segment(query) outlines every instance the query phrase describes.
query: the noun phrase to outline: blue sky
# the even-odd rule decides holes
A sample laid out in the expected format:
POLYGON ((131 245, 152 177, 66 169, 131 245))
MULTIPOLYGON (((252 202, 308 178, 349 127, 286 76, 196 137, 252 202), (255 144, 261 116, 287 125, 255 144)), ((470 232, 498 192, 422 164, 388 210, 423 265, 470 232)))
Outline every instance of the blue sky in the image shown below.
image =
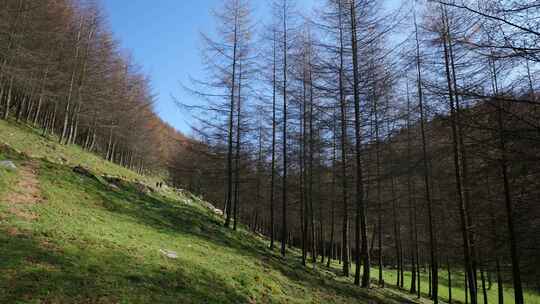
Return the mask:
MULTIPOLYGON (((214 21, 209 11, 220 7, 221 0, 101 0, 115 36, 122 48, 132 54, 136 63, 141 66, 144 72, 150 76, 154 92, 157 96, 157 101, 155 109, 161 117, 183 133, 190 134, 189 125, 190 117, 184 113, 174 104, 172 95, 184 102, 191 103, 193 98, 181 88, 180 83, 189 84, 189 77, 201 78, 202 74, 201 60, 199 55, 200 43, 200 32, 212 33, 214 28, 214 21)), ((253 0, 255 15, 261 15, 267 9, 269 1, 263 0, 253 0)), ((297 0, 298 7, 304 11, 315 3, 320 3, 320 0, 297 0)))
POLYGON ((210 8, 215 7, 220 0, 129 0, 101 0, 106 11, 115 37, 119 40, 121 47, 132 54, 136 63, 142 67, 144 72, 150 76, 153 89, 157 97, 156 111, 165 120, 181 131, 188 133, 189 129, 186 123, 189 119, 173 102, 171 94, 180 99, 191 98, 180 88, 180 82, 186 82, 190 74, 196 77, 201 69, 198 50, 200 45, 199 32, 212 30, 212 19, 209 13, 210 8))
MULTIPOLYGON (((177 108, 173 101, 172 95, 183 101, 194 98, 181 89, 180 83, 189 84, 189 76, 196 77, 201 76, 201 62, 199 54, 200 42, 200 32, 211 33, 214 28, 214 21, 211 15, 210 10, 220 6, 221 0, 102 0, 102 4, 105 10, 114 34, 123 49, 132 54, 136 62, 151 79, 153 89, 157 97, 156 111, 166 121, 184 133, 189 134, 189 124, 190 117, 177 108)), ((254 4, 258 15, 264 10, 266 1, 254 0, 254 4)), ((314 0, 303 0, 298 2, 305 6, 314 0)))

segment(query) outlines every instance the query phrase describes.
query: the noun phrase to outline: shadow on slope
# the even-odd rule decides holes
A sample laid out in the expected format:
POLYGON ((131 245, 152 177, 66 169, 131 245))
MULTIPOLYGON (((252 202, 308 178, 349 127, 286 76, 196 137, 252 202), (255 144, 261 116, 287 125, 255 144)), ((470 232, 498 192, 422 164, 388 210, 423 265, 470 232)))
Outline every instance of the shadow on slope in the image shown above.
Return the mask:
POLYGON ((235 232, 230 229, 223 227, 223 221, 207 210, 199 206, 194 206, 181 203, 156 194, 143 194, 136 191, 134 187, 125 187, 118 191, 112 192, 102 188, 100 194, 106 203, 105 206, 109 211, 129 216, 163 233, 174 235, 191 235, 210 242, 219 246, 233 250, 238 254, 260 262, 261 267, 278 271, 290 280, 303 287, 298 290, 287 290, 299 297, 306 297, 305 289, 327 295, 338 295, 359 302, 372 303, 376 301, 382 303, 414 303, 393 293, 385 293, 381 290, 367 290, 355 287, 349 283, 335 280, 335 275, 331 275, 327 272, 303 267, 298 256, 289 252, 289 257, 284 258, 269 250, 266 243, 243 230, 235 232))
POLYGON ((159 265, 151 264, 110 248, 89 247, 82 250, 73 248, 60 248, 45 239, 33 236, 26 232, 12 231, 0 230, 0 257, 0 303, 118 303, 122 300, 133 303, 247 303, 248 299, 234 290, 216 275, 185 260, 176 260, 174 264, 180 264, 175 271, 159 265))
MULTIPOLYGON (((328 273, 302 267, 297 256, 292 254, 285 260, 267 248, 265 242, 244 231, 234 232, 223 227, 222 221, 209 211, 195 204, 190 205, 153 193, 141 193, 132 183, 115 190, 98 180, 73 173, 69 167, 43 161, 39 173, 48 201, 40 209, 44 216, 26 230, 8 232, 8 226, 0 225, 0 243, 5 244, 0 251, 0 303, 31 303, 35 300, 56 303, 176 303, 251 303, 254 296, 258 302, 388 303, 409 303, 397 296, 359 289, 349 283, 338 281, 328 273), (219 270, 180 254, 180 259, 168 260, 158 255, 157 250, 162 244, 157 241, 148 249, 130 248, 146 246, 145 242, 155 242, 140 236, 130 239, 131 231, 121 230, 136 226, 142 229, 136 233, 150 233, 148 237, 167 236, 163 243, 177 242, 183 246, 190 246, 184 242, 203 240, 214 245, 215 249, 233 252, 235 256, 228 257, 231 262, 219 270), (264 282, 275 280, 279 290, 250 292, 261 283, 254 277, 244 277, 241 269, 230 275, 222 269, 232 268, 240 255, 249 259, 248 265, 255 264, 252 273, 264 275, 264 282), (123 222, 115 227, 113 221, 123 222), (279 273, 283 278, 268 273, 279 273)), ((205 252, 204 261, 212 260, 212 252, 205 252)))

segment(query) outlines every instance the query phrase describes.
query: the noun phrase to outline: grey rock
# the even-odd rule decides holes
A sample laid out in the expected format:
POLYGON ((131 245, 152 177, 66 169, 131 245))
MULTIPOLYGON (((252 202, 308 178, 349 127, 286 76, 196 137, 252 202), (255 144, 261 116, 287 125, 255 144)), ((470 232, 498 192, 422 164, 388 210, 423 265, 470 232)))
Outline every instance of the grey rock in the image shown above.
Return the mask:
POLYGON ((7 160, 3 161, 0 161, 0 167, 8 170, 13 171, 17 170, 17 166, 14 163, 14 162, 7 160))
POLYGON ((160 249, 160 253, 161 253, 167 257, 171 259, 176 259, 178 258, 178 254, 176 252, 167 250, 160 249))
POLYGON ((81 166, 77 166, 73 168, 73 172, 74 172, 83 176, 90 178, 96 179, 96 176, 88 169, 81 166))

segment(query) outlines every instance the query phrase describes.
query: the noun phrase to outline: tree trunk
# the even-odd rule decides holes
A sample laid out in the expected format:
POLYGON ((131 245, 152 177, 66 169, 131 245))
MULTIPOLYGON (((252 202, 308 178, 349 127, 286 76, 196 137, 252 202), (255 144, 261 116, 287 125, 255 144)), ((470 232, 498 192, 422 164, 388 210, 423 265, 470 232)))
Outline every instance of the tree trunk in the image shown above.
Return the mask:
POLYGON ((446 259, 447 268, 448 286, 448 303, 451 304, 452 302, 452 278, 451 267, 449 257, 447 254, 446 259))
POLYGON ((235 170, 234 203, 234 208, 233 215, 234 221, 233 226, 233 230, 237 231, 238 214, 239 210, 240 196, 240 156, 241 134, 241 99, 242 77, 242 64, 240 61, 239 66, 238 94, 237 107, 237 115, 236 138, 235 165, 235 170))
POLYGON ((329 249, 330 249, 327 260, 327 267, 330 268, 331 266, 331 260, 335 258, 334 249, 334 244, 335 222, 335 207, 336 187, 336 163, 337 151, 336 153, 337 147, 337 116, 334 111, 333 128, 332 155, 332 170, 331 193, 331 197, 330 204, 331 202, 330 234, 329 249))
POLYGON ((75 81, 79 57, 81 36, 84 24, 84 18, 85 17, 81 16, 80 22, 78 30, 75 51, 74 62, 74 66, 72 69, 71 77, 68 92, 68 94, 64 111, 64 119, 63 126, 60 138, 60 143, 64 143, 65 140, 67 140, 68 133, 68 123, 70 115, 71 107, 71 102, 75 81))
POLYGON ((363 271, 361 286, 368 289, 370 285, 370 268, 369 253, 367 250, 367 228, 366 230, 367 221, 366 208, 364 200, 364 191, 362 167, 361 154, 361 124, 359 78, 359 71, 357 39, 357 30, 356 9, 355 0, 351 0, 350 6, 351 20, 351 38, 353 62, 353 86, 355 110, 355 145, 356 167, 356 219, 355 223, 356 237, 355 243, 356 261, 355 285, 360 285, 360 273, 361 269, 360 260, 361 255, 363 259, 364 273, 363 271), (360 242, 362 247, 360 249, 360 242))
POLYGON ((430 286, 433 285, 435 290, 434 294, 432 298, 435 304, 438 303, 438 272, 437 247, 433 221, 431 193, 429 177, 430 175, 428 152, 428 147, 425 128, 426 121, 424 113, 421 67, 420 58, 420 51, 417 25, 415 16, 414 23, 415 27, 416 49, 417 80, 420 117, 420 125, 422 141, 423 169, 423 174, 426 200, 428 215, 428 229, 430 249, 430 261, 431 265, 430 270, 430 286))
MULTIPOLYGON (((499 144, 500 156, 499 163, 503 184, 504 197, 506 210, 508 231, 508 237, 510 245, 510 255, 512 263, 512 270, 514 290, 515 304, 524 304, 522 283, 521 278, 519 256, 514 225, 513 205, 511 195, 510 184, 508 174, 508 161, 506 145, 506 135, 504 119, 504 103, 499 99, 497 99, 497 117, 499 144)), ((498 87, 497 72, 494 59, 493 58, 491 63, 492 67, 495 96, 497 98, 499 94, 498 87)))
POLYGON ((276 148, 276 86, 276 71, 277 67, 276 50, 277 49, 276 42, 276 31, 274 28, 273 53, 273 71, 272 88, 273 92, 272 103, 272 137, 271 166, 270 199, 270 249, 273 250, 274 248, 275 233, 274 235, 275 227, 274 197, 275 189, 275 166, 276 158, 275 160, 276 148))
POLYGON ((346 149, 347 145, 347 110, 345 97, 343 73, 344 73, 344 48, 342 14, 343 13, 341 5, 341 1, 339 1, 339 10, 338 14, 339 22, 339 32, 340 40, 339 53, 340 59, 339 76, 338 74, 341 121, 341 139, 340 143, 341 153, 341 168, 342 190, 343 209, 342 230, 340 253, 339 255, 342 266, 344 276, 349 276, 349 267, 348 244, 349 240, 348 235, 349 216, 348 207, 348 193, 347 170, 347 153, 346 149))
POLYGON ((286 238, 288 230, 287 229, 287 185, 288 187, 287 178, 288 167, 287 146, 287 76, 288 69, 287 60, 288 47, 287 36, 287 6, 285 3, 283 6, 283 78, 283 158, 282 203, 282 231, 281 254, 284 258, 286 254, 286 238))
POLYGON ((7 98, 5 103, 4 116, 4 120, 7 120, 9 116, 9 113, 11 104, 13 85, 14 80, 14 76, 13 75, 10 79, 9 84, 7 95, 7 98))

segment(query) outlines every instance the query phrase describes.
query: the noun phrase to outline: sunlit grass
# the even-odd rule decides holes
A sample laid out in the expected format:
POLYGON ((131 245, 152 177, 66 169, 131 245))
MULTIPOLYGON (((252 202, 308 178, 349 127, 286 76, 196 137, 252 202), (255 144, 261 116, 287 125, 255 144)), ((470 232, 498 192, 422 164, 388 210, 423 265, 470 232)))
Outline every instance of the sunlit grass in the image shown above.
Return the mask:
POLYGON ((17 150, 33 158, 45 159, 51 162, 66 164, 72 166, 76 166, 80 165, 91 169, 98 174, 106 174, 123 177, 132 180, 143 180, 149 183, 155 182, 154 178, 140 175, 128 169, 110 162, 106 161, 98 155, 84 151, 79 145, 59 145, 57 136, 42 136, 42 130, 36 129, 24 124, 17 124, 13 122, 7 122, 0 119, 0 143, 4 143, 17 150))
MULTIPOLYGON (((194 200, 169 190, 158 193, 141 193, 127 180, 117 189, 113 189, 99 180, 81 176, 73 172, 70 166, 45 160, 33 160, 36 164, 42 202, 18 206, 19 211, 38 215, 35 219, 22 218, 6 210, 3 192, 17 190, 17 174, 0 175, 0 257, 0 303, 368 303, 375 300, 381 303, 401 303, 402 298, 381 290, 363 290, 335 279, 335 275, 327 271, 302 268, 296 250, 290 251, 287 260, 269 250, 266 241, 246 231, 243 226, 237 233, 225 228, 222 220, 194 200), (159 250, 175 251, 178 255, 177 259, 167 258, 159 250)), ((17 163, 22 166, 28 160, 21 160, 17 163)))
MULTIPOLYGON (((6 193, 17 190, 18 173, 0 169, 0 283, 0 303, 375 303, 392 303, 399 304, 418 300, 403 291, 376 288, 364 290, 352 285, 352 279, 340 276, 337 261, 331 270, 321 265, 301 267, 299 250, 290 248, 287 259, 280 258, 278 251, 270 252, 267 241, 250 233, 243 226, 237 233, 224 228, 222 219, 213 214, 190 195, 184 196, 169 189, 156 193, 139 193, 132 180, 144 178, 135 173, 110 163, 75 146, 64 146, 40 136, 39 131, 23 126, 16 126, 0 121, 0 140, 28 156, 20 155, 9 149, 0 150, 0 159, 12 159, 20 167, 32 160, 37 166, 41 201, 18 206, 19 210, 37 215, 35 219, 21 218, 9 211, 4 201, 6 193), (72 172, 72 166, 81 164, 96 173, 122 176, 126 179, 118 189, 112 188, 101 180, 84 177, 72 172), (177 259, 167 258, 159 250, 175 251, 178 255, 177 259)), ((385 271, 385 281, 390 284, 395 282, 395 271, 385 271)), ((536 295, 527 294, 527 303, 539 303, 536 295)), ((427 277, 422 277, 423 292, 427 293, 427 277)), ((460 298, 460 287, 454 287, 454 298, 460 298)), ((511 303, 511 291, 507 291, 507 303, 511 303)), ((496 285, 490 293, 496 295, 496 285)), ((445 296, 441 285, 441 298, 445 296)))
MULTIPOLYGON (((458 302, 465 303, 465 278, 462 271, 452 270, 452 298, 453 302, 458 302)), ((394 269, 384 269, 383 274, 383 279, 385 282, 385 286, 398 290, 406 292, 410 291, 411 275, 410 271, 404 272, 404 286, 402 290, 395 285, 397 281, 397 271, 394 269)), ((440 269, 439 274, 439 298, 443 301, 447 302, 449 298, 448 278, 446 269, 440 269)), ((427 272, 422 271, 420 284, 422 297, 429 298, 429 276, 427 272)), ((498 303, 498 286, 496 282, 492 282, 491 288, 487 290, 487 295, 488 303, 498 303)), ((540 304, 540 295, 530 290, 525 290, 524 297, 526 303, 540 304)), ((514 303, 514 292, 512 288, 504 288, 504 297, 505 303, 514 303)), ((378 267, 372 267, 371 274, 373 285, 377 287, 378 277, 378 267)), ((478 303, 484 303, 484 299, 483 292, 481 288, 481 282, 479 279, 478 286, 478 303)), ((341 266, 336 261, 331 265, 335 271, 341 271, 341 266)), ((354 273, 354 263, 351 268, 352 274, 354 273)), ((352 278, 346 281, 352 282, 352 278)), ((487 281, 486 286, 487 289, 487 281)))

